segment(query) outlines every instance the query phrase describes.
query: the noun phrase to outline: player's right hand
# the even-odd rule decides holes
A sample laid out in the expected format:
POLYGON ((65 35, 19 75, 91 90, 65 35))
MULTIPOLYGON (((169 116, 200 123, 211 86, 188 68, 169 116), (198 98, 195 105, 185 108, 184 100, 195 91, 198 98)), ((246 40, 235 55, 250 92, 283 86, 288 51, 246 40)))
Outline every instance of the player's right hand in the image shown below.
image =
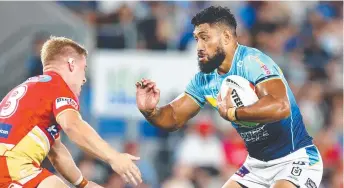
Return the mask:
POLYGON ((141 81, 136 83, 136 100, 138 108, 141 112, 152 112, 156 107, 159 101, 160 97, 160 90, 159 90, 154 82, 148 79, 142 79, 141 81))
POLYGON ((232 108, 233 106, 232 102, 231 101, 232 96, 231 94, 232 90, 233 89, 229 88, 225 97, 223 100, 220 92, 217 97, 218 112, 222 118, 223 118, 228 121, 230 121, 230 120, 227 113, 229 108, 232 108))
POLYGON ((137 166, 136 165, 133 161, 136 161, 140 159, 139 157, 133 156, 129 154, 125 153, 119 153, 110 163, 111 166, 114 171, 120 175, 123 180, 127 183, 129 183, 136 186, 142 182, 141 173, 137 166))

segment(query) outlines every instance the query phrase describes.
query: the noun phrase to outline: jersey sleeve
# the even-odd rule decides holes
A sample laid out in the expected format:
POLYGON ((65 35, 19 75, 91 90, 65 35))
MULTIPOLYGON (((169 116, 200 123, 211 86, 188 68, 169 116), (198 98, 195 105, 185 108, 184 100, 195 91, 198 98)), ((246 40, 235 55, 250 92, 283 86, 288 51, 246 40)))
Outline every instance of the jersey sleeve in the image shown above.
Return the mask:
POLYGON ((77 98, 73 92, 68 88, 64 87, 65 88, 61 87, 62 88, 57 88, 55 89, 57 94, 54 96, 53 100, 53 113, 55 117, 56 119, 60 113, 66 110, 72 110, 79 111, 79 102, 77 98))
POLYGON ((260 55, 250 55, 244 58, 244 73, 247 80, 248 80, 255 85, 272 79, 281 78, 280 71, 279 67, 274 62, 271 58, 263 54, 258 54, 260 55))
POLYGON ((192 80, 189 83, 186 88, 185 93, 189 95, 200 107, 203 107, 206 101, 205 98, 201 89, 201 82, 202 84, 201 76, 200 74, 196 74, 192 80))

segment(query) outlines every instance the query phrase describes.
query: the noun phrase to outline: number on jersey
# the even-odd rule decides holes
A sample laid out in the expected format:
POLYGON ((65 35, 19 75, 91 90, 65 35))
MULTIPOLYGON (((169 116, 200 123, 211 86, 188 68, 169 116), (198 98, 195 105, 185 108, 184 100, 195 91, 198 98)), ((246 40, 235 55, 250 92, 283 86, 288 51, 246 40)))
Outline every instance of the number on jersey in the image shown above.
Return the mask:
POLYGON ((8 98, 0 103, 0 118, 7 118, 13 115, 17 109, 20 99, 26 94, 27 90, 27 86, 25 85, 21 85, 16 88, 10 93, 8 98))

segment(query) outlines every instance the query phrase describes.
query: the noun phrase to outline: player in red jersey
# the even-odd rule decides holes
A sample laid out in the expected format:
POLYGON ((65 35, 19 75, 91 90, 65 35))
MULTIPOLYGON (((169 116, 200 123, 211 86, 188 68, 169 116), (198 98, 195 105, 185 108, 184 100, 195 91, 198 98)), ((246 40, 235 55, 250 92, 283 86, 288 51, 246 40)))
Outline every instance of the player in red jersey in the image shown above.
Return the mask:
POLYGON ((95 183, 85 179, 75 164, 69 152, 60 140, 60 130, 64 131, 68 137, 84 151, 106 162, 126 181, 135 185, 141 182, 141 173, 133 161, 140 159, 128 154, 120 153, 111 148, 92 128, 88 123, 84 121, 79 113, 79 105, 78 98, 80 94, 82 85, 86 82, 85 76, 87 51, 81 46, 72 40, 61 37, 51 37, 42 47, 41 56, 44 74, 39 76, 30 78, 9 92, 0 104, 0 188, 15 187, 22 187, 55 188, 67 187, 60 178, 39 166, 47 156, 55 168, 64 178, 78 187, 101 187, 95 183))

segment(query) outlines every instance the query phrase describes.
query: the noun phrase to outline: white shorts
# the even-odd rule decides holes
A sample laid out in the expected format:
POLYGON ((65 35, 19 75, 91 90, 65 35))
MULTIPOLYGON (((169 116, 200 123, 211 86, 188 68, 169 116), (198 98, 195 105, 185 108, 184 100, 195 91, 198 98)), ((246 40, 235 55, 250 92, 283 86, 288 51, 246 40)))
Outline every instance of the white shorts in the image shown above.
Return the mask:
POLYGON ((322 178, 323 170, 323 165, 321 157, 317 148, 313 145, 311 145, 300 149, 286 156, 266 162, 258 160, 248 156, 244 164, 230 179, 237 182, 246 187, 251 188, 268 188, 272 186, 277 180, 287 180, 291 182, 297 186, 301 188, 318 188, 320 184, 322 178))

